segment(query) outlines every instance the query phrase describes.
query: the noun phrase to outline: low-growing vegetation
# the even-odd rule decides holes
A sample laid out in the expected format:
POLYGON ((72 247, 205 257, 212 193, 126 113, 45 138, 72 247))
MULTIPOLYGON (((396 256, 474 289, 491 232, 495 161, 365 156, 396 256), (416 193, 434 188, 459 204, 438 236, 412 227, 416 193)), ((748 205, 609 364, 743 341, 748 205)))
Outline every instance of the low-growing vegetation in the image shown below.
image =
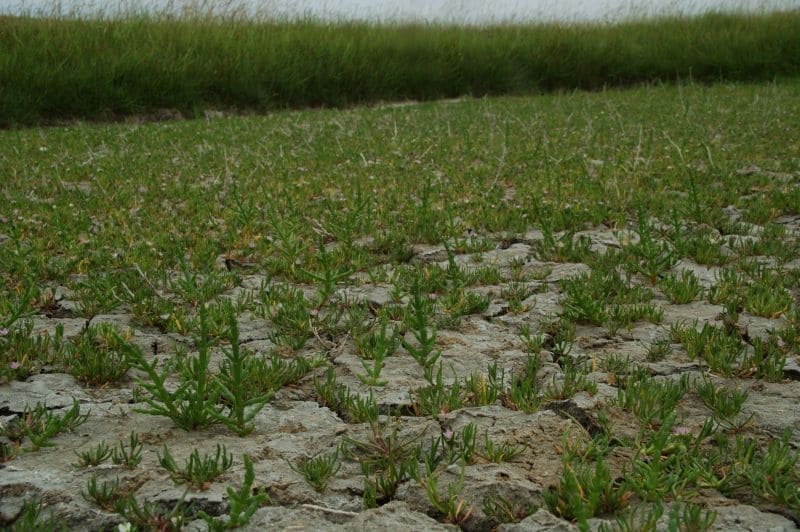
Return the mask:
POLYGON ((481 531, 544 511, 587 530, 592 519, 608 530, 722 528, 739 505, 755 506, 759 522, 800 523, 797 414, 800 296, 800 100, 797 80, 760 84, 686 84, 340 111, 324 110, 167 123, 137 123, 3 131, 0 136, 3 183, 0 213, 0 462, 11 464, 0 480, 0 496, 20 498, 20 514, 1 526, 74 525, 88 515, 87 527, 173 530, 198 519, 214 530, 270 526, 278 511, 344 523, 399 500, 409 506, 403 512, 481 531))

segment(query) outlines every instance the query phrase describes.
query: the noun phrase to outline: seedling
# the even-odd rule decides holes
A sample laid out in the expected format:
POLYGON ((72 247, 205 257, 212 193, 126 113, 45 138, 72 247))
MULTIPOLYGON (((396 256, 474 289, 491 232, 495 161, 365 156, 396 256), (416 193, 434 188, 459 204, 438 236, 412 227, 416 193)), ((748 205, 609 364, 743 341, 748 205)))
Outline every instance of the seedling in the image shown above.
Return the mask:
POLYGON ((168 512, 161 504, 145 500, 141 505, 133 495, 129 495, 121 499, 115 506, 115 511, 137 529, 162 531, 167 532, 178 532, 183 529, 186 518, 187 505, 184 499, 185 493, 168 512))
POLYGON ((75 465, 82 468, 85 467, 96 466, 102 463, 111 457, 112 453, 112 449, 108 447, 107 442, 103 441, 94 448, 84 451, 79 452, 75 451, 75 454, 79 457, 79 462, 75 465))
POLYGON ((326 373, 325 382, 314 376, 314 386, 318 400, 321 406, 329 408, 341 416, 346 416, 351 400, 351 394, 349 389, 345 386, 337 383, 333 367, 329 367, 326 373))
POLYGON ((229 304, 225 307, 228 320, 227 338, 230 343, 230 348, 222 348, 225 359, 220 365, 220 370, 213 382, 218 391, 220 399, 225 402, 229 410, 225 415, 214 407, 206 407, 215 419, 240 436, 244 436, 253 431, 252 421, 272 397, 272 389, 264 394, 250 395, 247 388, 244 384, 249 379, 247 362, 251 352, 240 348, 238 323, 233 308, 229 304))
POLYGON ((654 362, 662 360, 673 353, 672 343, 669 338, 662 338, 651 343, 648 347, 645 355, 647 360, 651 362, 654 362))
POLYGON ((758 282, 748 287, 744 294, 744 305, 746 310, 755 315, 770 318, 776 318, 785 313, 790 309, 793 301, 792 297, 788 291, 780 285, 776 286, 774 281, 770 282, 769 283, 758 282))
POLYGON ((432 302, 422 292, 420 284, 415 277, 406 322, 415 341, 415 345, 405 340, 402 341, 402 345, 411 356, 422 366, 426 380, 433 383, 433 368, 442 353, 435 348, 436 336, 436 330, 430 321, 433 311, 432 302))
POLYGON ((80 415, 80 405, 74 399, 72 407, 60 416, 53 413, 44 404, 38 403, 33 409, 26 407, 23 413, 19 415, 4 427, 0 425, 0 434, 18 444, 27 436, 31 446, 24 450, 37 451, 44 447, 50 447, 55 445, 49 441, 58 434, 64 432, 68 432, 87 421, 90 413, 80 415))
POLYGON ((549 489, 543 493, 544 500, 551 512, 566 519, 577 521, 580 527, 587 528, 587 520, 592 517, 615 512, 626 506, 629 494, 626 484, 618 482, 611 477, 610 472, 602 457, 599 455, 595 457, 594 469, 590 464, 583 462, 577 462, 573 457, 566 457, 563 463, 562 475, 557 486, 549 489))
POLYGON ((488 436, 488 430, 484 432, 484 442, 483 451, 479 454, 488 461, 500 464, 501 463, 513 461, 517 457, 525 450, 526 446, 522 446, 512 445, 506 442, 499 444, 496 443, 488 436))
POLYGON ((24 379, 31 375, 38 373, 44 366, 57 364, 63 357, 66 350, 66 343, 63 336, 63 325, 59 323, 56 327, 54 335, 33 333, 33 325, 31 321, 26 320, 20 323, 16 323, 9 329, 0 328, 0 384, 14 379, 24 379))
POLYGON ((148 395, 144 400, 148 406, 138 411, 152 415, 160 415, 168 417, 181 429, 190 430, 207 427, 218 421, 222 411, 218 403, 221 393, 209 376, 210 348, 204 306, 200 305, 200 332, 196 340, 198 344, 198 355, 180 360, 178 364, 180 383, 176 391, 169 391, 165 383, 171 372, 169 367, 160 373, 157 369, 157 360, 148 362, 138 347, 125 345, 131 365, 148 375, 148 381, 140 381, 140 385, 148 395))
POLYGON ((209 301, 220 294, 225 290, 231 288, 233 284, 234 276, 229 273, 223 273, 211 270, 203 274, 194 271, 188 261, 182 260, 180 266, 181 267, 179 276, 171 282, 171 289, 175 292, 192 307, 197 307, 209 301))
POLYGON ((82 280, 78 281, 74 287, 75 296, 78 303, 78 310, 81 315, 85 317, 92 317, 96 315, 109 312, 120 305, 120 301, 114 293, 117 287, 115 279, 109 274, 97 272, 92 272, 82 280))
MULTIPOLYGON (((687 459, 687 446, 683 436, 673 436, 676 414, 672 412, 665 415, 658 430, 651 434, 648 442, 640 444, 630 472, 626 478, 632 490, 642 499, 651 502, 663 500, 668 495, 678 496, 686 487, 696 482, 704 472, 687 459)), ((709 430, 712 425, 707 423, 703 431, 709 430)))
POLYGON ((501 290, 500 297, 508 301, 508 311, 513 314, 518 314, 531 309, 522 302, 535 293, 535 287, 529 283, 511 281, 508 285, 501 290))
POLYGON ((593 396, 597 391, 597 384, 588 380, 587 376, 589 369, 587 365, 577 363, 566 357, 561 358, 563 366, 563 378, 559 381, 554 378, 551 381, 545 388, 543 393, 547 401, 568 399, 572 397, 577 393, 581 391, 586 391, 593 396))
POLYGON ((76 342, 67 351, 64 362, 69 372, 79 380, 91 386, 101 386, 118 381, 125 376, 129 368, 129 363, 126 356, 127 350, 119 343, 127 341, 120 333, 117 327, 110 324, 99 324, 87 328, 76 342))
POLYGON ((540 363, 537 358, 529 356, 527 359, 525 368, 523 372, 512 375, 510 390, 503 398, 503 404, 516 410, 520 410, 526 413, 532 413, 538 411, 544 402, 544 397, 538 383, 538 372, 540 368, 540 363))
POLYGON ((684 375, 678 380, 658 380, 641 373, 631 375, 618 387, 616 399, 610 401, 611 404, 632 411, 636 416, 642 425, 659 424, 674 410, 676 404, 684 395, 689 387, 688 376, 684 375))
POLYGON ((429 501, 436 511, 446 520, 451 523, 459 525, 465 523, 471 517, 475 510, 475 508, 461 497, 461 493, 463 489, 464 476, 463 465, 458 482, 452 482, 447 487, 447 493, 444 497, 439 493, 438 480, 433 470, 428 469, 425 479, 420 482, 426 490, 429 501))
POLYGON ((612 306, 607 313, 608 319, 607 323, 611 334, 615 334, 620 327, 625 327, 629 332, 635 322, 641 320, 646 320, 655 324, 659 324, 663 321, 664 313, 663 309, 651 303, 644 303, 646 304, 622 305, 612 306))
POLYGON ((704 511, 700 505, 689 503, 673 505, 669 515, 669 523, 668 525, 670 530, 688 530, 700 532, 711 530, 717 516, 716 512, 712 510, 708 510, 704 511))
POLYGON ((357 348, 362 359, 361 363, 365 371, 365 374, 356 374, 362 382, 371 386, 383 386, 387 381, 380 380, 380 374, 383 367, 385 358, 392 355, 400 344, 400 336, 397 330, 393 330, 391 334, 388 333, 388 316, 385 312, 380 315, 380 326, 378 330, 359 337, 356 341, 357 348), (364 360, 373 360, 371 366, 364 360))
POLYGON ((462 288, 456 288, 452 290, 440 300, 440 304, 443 310, 448 313, 449 320, 457 325, 463 316, 475 314, 479 314, 486 311, 490 302, 488 297, 474 292, 467 292, 462 288))
POLYGON ((46 518, 43 518, 43 512, 45 508, 41 498, 35 497, 26 501, 21 508, 17 517, 12 526, 8 530, 11 532, 53 531, 57 530, 64 531, 68 529, 65 523, 52 514, 46 518))
POLYGON ((625 268, 630 272, 642 274, 649 281, 651 285, 655 285, 660 275, 673 267, 677 260, 674 250, 664 241, 659 241, 654 238, 654 228, 648 220, 644 209, 640 208, 638 216, 638 233, 640 238, 638 243, 628 246, 626 250, 633 260, 625 262, 625 268))
POLYGON ((728 377, 739 373, 736 367, 743 358, 746 348, 745 344, 738 335, 738 328, 731 335, 722 329, 706 323, 699 332, 694 325, 673 325, 670 334, 672 339, 681 343, 689 356, 692 360, 699 357, 705 361, 713 372, 728 377))
POLYGON ((139 440, 138 436, 133 429, 129 436, 129 443, 127 446, 121 441, 113 450, 111 456, 112 463, 116 465, 122 465, 130 469, 136 468, 141 462, 143 457, 142 455, 144 446, 139 440))
POLYGON ((113 481, 105 481, 98 485, 97 476, 92 476, 87 482, 86 491, 81 492, 82 497, 88 502, 95 504, 100 508, 110 512, 114 511, 119 507, 121 499, 124 498, 123 490, 120 484, 119 478, 113 481))
MULTIPOLYGON (((408 479, 417 477, 419 465, 415 456, 411 456, 400 462, 390 462, 385 468, 374 471, 367 463, 362 463, 362 471, 365 477, 363 499, 365 508, 372 508, 377 507, 379 501, 388 501, 394 497, 399 486, 408 479)), ((433 448, 438 445, 438 440, 431 444, 433 448)), ((418 447, 415 454, 419 455, 422 451, 418 447)))
POLYGON ((696 389, 705 406, 713 411, 715 419, 726 428, 733 431, 738 431, 748 425, 755 415, 753 413, 745 419, 736 419, 741 411, 742 407, 748 396, 747 390, 741 391, 736 388, 731 389, 725 386, 715 386, 710 379, 704 378, 696 389))
POLYGON ((311 317, 307 301, 302 291, 292 288, 286 288, 274 284, 269 292, 267 300, 262 300, 259 312, 262 317, 268 318, 276 328, 275 332, 270 334, 270 339, 280 345, 286 345, 296 350, 303 347, 312 334, 311 325, 311 317))
POLYGON ((544 347, 545 339, 545 335, 541 333, 534 335, 531 332, 530 324, 525 323, 520 328, 518 336, 523 343, 525 350, 531 355, 538 355, 544 347))
POLYGON ((474 373, 464 380, 464 388, 467 395, 465 399, 465 403, 473 406, 493 405, 499 399, 504 390, 505 373, 503 369, 498 376, 497 363, 492 363, 487 369, 487 375, 477 374, 474 373))
POLYGON ((229 505, 227 520, 212 517, 202 511, 198 512, 198 516, 206 522, 210 529, 216 532, 228 529, 238 528, 247 524, 255 513, 269 498, 263 487, 253 491, 253 485, 255 478, 253 466, 250 458, 245 453, 243 460, 245 467, 245 474, 243 483, 238 491, 229 486, 226 491, 229 505))
POLYGON ((0 293, 0 329, 7 331, 11 330, 17 321, 33 314, 34 310, 31 305, 39 295, 39 291, 33 279, 29 279, 23 285, 22 290, 13 296, 5 292, 0 293))
POLYGON ((158 454, 158 460, 160 465, 167 470, 172 481, 177 485, 187 484, 195 489, 204 491, 209 488, 211 483, 226 471, 233 465, 233 455, 227 453, 224 445, 217 444, 215 456, 206 455, 201 458, 198 450, 194 449, 183 467, 179 467, 173 458, 166 444, 163 449, 163 454, 158 454))
POLYGON ((464 406, 465 402, 459 381, 456 379, 449 388, 445 387, 442 372, 443 368, 441 362, 432 383, 425 387, 416 390, 416 399, 413 406, 417 415, 436 415, 456 410, 464 406))
POLYGON ((547 223, 542 224, 543 239, 535 242, 533 250, 534 256, 541 261, 564 262, 571 262, 578 263, 585 262, 591 254, 591 241, 588 237, 584 235, 576 239, 573 232, 565 232, 560 236, 556 236, 551 225, 547 223))
POLYGON ((326 489, 331 477, 337 473, 341 466, 339 459, 339 452, 337 448, 336 452, 325 454, 318 454, 314 457, 301 459, 296 465, 289 462, 289 466, 296 472, 302 475, 306 481, 310 485, 317 491, 321 493, 326 489))
POLYGON ((669 274, 660 279, 658 286, 672 303, 677 304, 686 304, 694 300, 703 293, 703 288, 700 284, 699 279, 691 270, 681 270, 680 275, 673 273, 669 274))
POLYGON ((758 337, 753 339, 752 348, 752 353, 745 356, 741 366, 741 374, 744 376, 752 376, 774 382, 778 382, 782 380, 784 376, 784 369, 787 359, 787 355, 783 348, 778 344, 778 340, 773 333, 765 340, 758 337))
POLYGON ((324 363, 323 357, 317 357, 310 360, 299 356, 288 360, 283 358, 274 351, 267 357, 255 357, 248 353, 243 362, 243 368, 242 372, 244 376, 241 382, 236 384, 244 391, 244 395, 247 400, 257 397, 273 395, 277 390, 286 385, 298 382, 308 374, 312 369, 324 363))
POLYGON ((680 245, 676 245, 676 251, 682 255, 690 257, 699 264, 704 265, 721 265, 727 262, 728 258, 723 251, 720 241, 713 239, 709 234, 698 234, 681 241, 680 245))
POLYGON ((306 270, 301 270, 305 275, 312 280, 320 284, 317 303, 318 308, 324 305, 333 293, 337 284, 344 279, 348 278, 353 272, 345 268, 336 268, 333 257, 328 251, 324 239, 320 235, 318 247, 318 251, 315 257, 321 269, 321 273, 316 273, 306 270))
POLYGON ((746 279, 744 275, 735 269, 729 267, 725 267, 718 272, 716 276, 716 282, 710 289, 708 293, 708 299, 710 303, 718 304, 733 300, 738 300, 741 296, 746 285, 746 279))
POLYGON ((647 506, 641 506, 635 509, 628 509, 621 515, 615 517, 615 526, 612 528, 604 523, 599 527, 599 532, 656 532, 657 528, 657 524, 664 511, 663 504, 659 501, 647 506))
POLYGON ((460 432, 456 433, 450 430, 445 431, 441 436, 442 442, 446 449, 447 461, 451 464, 459 462, 463 465, 469 465, 475 463, 477 456, 477 425, 473 422, 463 427, 460 432))
POLYGON ((491 494, 484 499, 483 514, 499 526, 501 523, 517 523, 521 521, 538 510, 538 507, 530 505, 521 505, 505 497, 495 494, 491 494))
POLYGON ((340 451, 346 459, 352 460, 372 470, 386 470, 393 464, 397 465, 417 457, 419 453, 416 444, 427 430, 423 430, 404 439, 400 435, 400 423, 396 422, 389 432, 389 420, 383 423, 375 421, 370 423, 370 435, 366 441, 358 440, 346 437, 342 441, 340 451))

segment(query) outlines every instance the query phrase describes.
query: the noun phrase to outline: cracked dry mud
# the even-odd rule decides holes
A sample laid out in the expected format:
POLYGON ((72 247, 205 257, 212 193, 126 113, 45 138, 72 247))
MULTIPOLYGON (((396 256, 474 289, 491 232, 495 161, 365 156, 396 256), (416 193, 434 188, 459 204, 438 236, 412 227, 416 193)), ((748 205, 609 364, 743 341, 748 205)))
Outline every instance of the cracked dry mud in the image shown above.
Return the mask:
MULTIPOLYGON (((380 377, 387 384, 371 388, 381 412, 400 412, 400 416, 380 417, 401 441, 430 442, 449 430, 457 433, 473 422, 480 436, 523 448, 521 455, 501 464, 477 460, 461 469, 456 463, 439 471, 439 492, 463 482, 459 497, 472 509, 458 526, 447 521, 431 504, 423 486, 412 478, 401 483, 392 500, 369 510, 363 507, 364 478, 359 463, 346 457, 322 493, 312 488, 292 466, 302 459, 335 451, 345 439, 369 441, 370 424, 349 422, 321 404, 312 380, 325 378, 326 367, 316 367, 298 383, 282 388, 254 419, 254 432, 241 438, 220 426, 194 431, 179 430, 169 418, 139 413, 134 383, 143 376, 132 370, 124 381, 99 389, 83 386, 67 373, 46 373, 0 385, 0 420, 7 424, 37 402, 61 412, 77 401, 89 417, 85 424, 53 438, 53 447, 21 453, 0 468, 0 523, 11 524, 27 500, 37 496, 73 530, 110 530, 125 521, 118 515, 98 508, 82 496, 90 477, 109 482, 118 479, 139 498, 171 507, 184 496, 190 507, 218 517, 228 513, 227 486, 240 486, 244 472, 242 454, 252 457, 257 487, 263 487, 270 498, 244 528, 250 530, 442 530, 449 529, 484 530, 496 527, 502 531, 577 530, 577 526, 548 512, 542 493, 560 481, 565 441, 581 441, 601 430, 600 413, 604 411, 614 436, 635 438, 639 427, 630 412, 606 407, 617 394, 615 378, 603 363, 611 357, 627 358, 666 380, 710 373, 701 359, 691 359, 678 343, 663 360, 651 361, 645 356, 650 343, 669 337, 670 326, 683 321, 721 325, 724 308, 701 299, 682 305, 671 304, 655 286, 655 304, 665 312, 661 325, 640 321, 611 335, 605 326, 578 325, 569 357, 592 365, 587 377, 597 385, 596 394, 582 391, 567 399, 550 401, 531 414, 512 409, 500 398, 493 405, 467 407, 431 416, 414 416, 416 390, 427 385, 421 366, 401 347, 387 360, 380 377), (234 457, 234 466, 202 491, 173 485, 156 457, 165 445, 180 464, 196 449, 206 454, 222 443, 234 457), (144 444, 143 461, 134 469, 108 463, 86 468, 77 467, 75 451, 126 440, 133 429, 144 444), (495 523, 483 512, 487 498, 500 496, 535 511, 517 523, 495 523)), ((495 249, 479 254, 456 255, 456 262, 467 268, 493 263, 509 280, 512 262, 528 276, 531 293, 512 309, 500 285, 469 288, 490 297, 490 305, 482 314, 466 316, 456 328, 437 331, 445 385, 472 374, 484 374, 493 362, 507 377, 522 370, 529 355, 518 334, 524 323, 535 333, 563 309, 560 281, 590 270, 585 264, 545 262, 534 259, 533 246, 543 236, 536 230, 510 244, 497 237, 495 249)), ((800 444, 800 364, 796 353, 789 353, 782 382, 711 377, 716 382, 734 382, 749 393, 743 413, 754 417, 746 432, 766 443, 789 430, 789 442, 796 450, 800 444)), ((737 498, 726 497, 708 487, 695 498, 717 514, 715 530, 795 530, 798 516, 790 510, 744 494, 737 498)), ((340 383, 363 395, 371 389, 355 376, 363 371, 352 337, 312 338, 294 356, 326 355, 340 383)), ((197 350, 191 337, 136 326, 123 311, 91 318, 91 324, 108 322, 130 332, 130 340, 150 356, 166 359, 181 345, 197 350)), ((73 315, 69 289, 58 290, 60 313, 33 317, 34 332, 52 334, 60 324, 67 338, 78 336, 89 323, 73 315)), ((277 347, 269 340, 273 324, 244 311, 238 318, 242 345, 262 356, 277 347)), ((391 286, 360 279, 333 294, 366 301, 373 311, 391 303, 391 286)), ((696 434, 711 413, 691 391, 678 403, 679 424, 696 434)), ((785 317, 761 318, 742 311, 737 324, 752 339, 787 325, 785 317)), ((584 232, 597 253, 620 246, 621 233, 600 227, 584 232)), ((718 268, 702 266, 684 258, 672 271, 691 270, 706 289, 714 284, 718 268)), ((623 474, 635 451, 620 444, 605 457, 614 477, 623 474)), ((562 378, 563 371, 546 345, 540 353, 542 382, 562 378)), ((448 264, 444 247, 417 245, 413 261, 448 264)), ((238 286, 221 296, 233 298, 256 291, 268 278, 249 272, 238 286)), ((799 235, 800 221, 795 217, 785 223, 790 234, 799 235)), ((205 530, 204 521, 189 519, 188 530, 205 530)), ((613 522, 596 517, 589 522, 593 530, 613 522)), ((800 268, 797 259, 786 268, 800 268)), ((643 286, 649 286, 645 279, 634 279, 643 286)))

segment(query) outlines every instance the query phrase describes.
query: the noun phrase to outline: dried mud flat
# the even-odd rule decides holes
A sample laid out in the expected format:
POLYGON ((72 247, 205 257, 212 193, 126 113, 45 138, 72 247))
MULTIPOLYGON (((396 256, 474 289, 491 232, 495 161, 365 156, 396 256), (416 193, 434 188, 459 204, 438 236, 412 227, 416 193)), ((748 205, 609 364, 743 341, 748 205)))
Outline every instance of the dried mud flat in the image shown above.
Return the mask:
MULTIPOLYGON (((726 326, 725 307, 700 297, 687 304, 675 304, 639 274, 630 282, 653 290, 652 304, 664 311, 659 324, 641 320, 611 332, 607 326, 578 322, 568 350, 555 345, 547 324, 564 312, 564 280, 590 271, 587 264, 538 260, 534 251, 544 236, 535 231, 514 239, 493 238, 494 250, 450 256, 442 246, 416 245, 411 262, 452 267, 452 259, 466 271, 484 265, 496 265, 504 279, 497 285, 478 284, 467 290, 488 296, 490 306, 480 313, 465 316, 451 328, 439 327, 436 342, 446 389, 470 376, 486 375, 492 363, 504 377, 503 392, 490 404, 441 410, 438 415, 419 415, 418 390, 429 385, 422 367, 402 346, 387 359, 379 378, 386 384, 369 387, 356 376, 365 372, 353 337, 313 335, 301 349, 283 356, 324 357, 328 364, 316 367, 296 383, 282 387, 253 420, 254 431, 241 438, 219 425, 195 431, 182 431, 167 417, 138 413, 144 406, 136 382, 145 376, 133 368, 124 381, 99 388, 85 387, 69 374, 45 372, 0 386, 0 420, 7 426, 38 402, 54 412, 65 412, 76 400, 89 419, 73 430, 53 437, 51 446, 32 452, 21 451, 0 468, 0 522, 9 527, 20 515, 25 502, 39 496, 46 514, 54 514, 71 530, 113 530, 126 520, 84 497, 90 477, 106 483, 118 479, 126 491, 167 511, 183 499, 187 509, 186 530, 206 530, 196 511, 223 517, 230 511, 227 486, 240 487, 244 474, 243 454, 251 458, 255 474, 253 489, 263 488, 269 497, 245 525, 246 530, 441 530, 577 530, 576 524, 553 514, 543 495, 560 484, 566 445, 583 446, 605 430, 616 439, 604 458, 614 480, 630 470, 636 458, 640 424, 630 410, 611 405, 618 397, 620 360, 641 366, 661 382, 707 378, 715 385, 725 384, 748 394, 738 418, 751 420, 728 436, 745 435, 766 446, 784 436, 795 453, 800 443, 800 357, 789 349, 781 379, 774 381, 743 375, 726 378, 712 372, 701 357, 691 357, 680 342, 670 338, 671 327, 682 324, 726 326), (376 508, 364 509, 365 478, 357 451, 337 456, 340 464, 322 491, 313 488, 299 471, 298 464, 309 458, 335 452, 346 442, 392 441, 425 449, 471 426, 477 429, 479 452, 467 463, 440 461, 437 472, 439 494, 463 504, 456 514, 447 515, 433 504, 422 482, 406 477, 391 497, 378 497, 376 508), (530 355, 541 363, 537 379, 542 385, 563 383, 566 359, 582 364, 591 386, 568 397, 544 399, 538 409, 521 410, 507 397, 512 375, 522 372, 530 355), (233 466, 201 490, 175 486, 157 459, 165 445, 180 464, 195 450, 211 454, 220 443, 233 455, 233 466), (325 380, 330 366, 338 383, 365 397, 371 392, 381 413, 378 423, 355 422, 325 403, 314 384, 325 380), (143 444, 142 462, 133 469, 107 462, 93 467, 78 467, 75 451, 86 451, 105 441, 110 447, 127 441, 133 429, 143 444), (517 456, 500 464, 485 458, 484 438, 521 450, 517 456), (492 500, 513 502, 515 524, 486 514, 492 500), (526 325, 543 340, 540 350, 531 348, 519 335, 526 325), (515 278, 525 297, 515 301, 506 287, 515 278), (648 356, 649 348, 659 342, 666 347, 662 358, 648 356)), ((714 530, 797 530, 798 509, 780 505, 742 489, 722 492, 698 481, 690 499, 715 512, 714 530)), ((74 317, 70 290, 59 289, 58 312, 32 317, 34 332, 54 334, 60 324, 66 338, 78 336, 88 326, 108 321, 125 331, 150 359, 166 360, 179 348, 197 353, 193 338, 136 325, 125 311, 86 319, 74 317)), ((262 357, 274 351, 273 324, 246 311, 238 316, 241 346, 262 357)), ((677 403, 674 432, 697 436, 712 413, 692 387, 677 403)), ((355 279, 332 296, 367 302, 373 313, 393 303, 392 284, 355 279)), ((788 325, 786 316, 758 317, 742 309, 734 322, 750 351, 754 341, 788 325)), ((638 238, 636 232, 596 227, 580 234, 590 239, 593 253, 616 249, 638 238)), ((718 283, 719 266, 703 266, 683 258, 671 271, 692 270, 705 290, 718 283)), ((257 292, 268 279, 253 271, 243 271, 240 285, 220 296, 234 300, 257 292)), ((788 235, 800 236, 800 218, 783 219, 788 235)), ((592 530, 615 524, 603 515, 587 520, 592 530)), ((644 502, 631 493, 625 501, 633 508, 644 502)), ((657 528, 668 527, 669 502, 657 528)), ((800 259, 784 264, 785 271, 800 269, 800 259)), ((313 298, 314 286, 298 286, 313 298)), ((742 238, 759 238, 756 227, 742 238)), ((791 294, 796 303, 800 295, 796 286, 791 294)), ((216 369, 219 348, 210 366, 216 369)))

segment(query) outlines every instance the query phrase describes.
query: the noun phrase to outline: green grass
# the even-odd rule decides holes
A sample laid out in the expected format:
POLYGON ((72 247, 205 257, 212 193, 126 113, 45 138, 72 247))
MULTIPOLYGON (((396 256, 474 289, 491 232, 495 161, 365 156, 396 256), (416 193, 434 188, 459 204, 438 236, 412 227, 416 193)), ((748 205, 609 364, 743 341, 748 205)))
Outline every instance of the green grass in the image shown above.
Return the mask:
POLYGON ((0 46, 0 126, 32 124, 74 118, 103 119, 174 109, 192 117, 208 108, 268 110, 290 107, 337 106, 379 101, 538 92, 556 89, 591 89, 648 82, 693 79, 697 81, 760 80, 798 76, 800 69, 800 12, 766 14, 710 14, 695 17, 679 16, 606 24, 527 24, 469 28, 438 25, 249 21, 232 13, 220 16, 197 14, 172 19, 162 15, 131 14, 122 18, 61 18, 3 17, 0 46))
MULTIPOLYGON (((754 165, 778 172, 797 172, 800 131, 800 84, 791 81, 777 84, 656 87, 594 93, 579 92, 533 98, 507 98, 400 108, 280 113, 273 116, 146 125, 94 126, 7 131, 0 134, 4 182, 1 210, 7 239, 0 252, 2 278, 9 295, 0 308, 10 308, 29 279, 41 288, 62 284, 84 296, 85 287, 102 279, 101 288, 90 292, 99 302, 79 306, 87 317, 123 303, 136 305, 146 319, 147 311, 162 314, 164 299, 181 300, 191 307, 234 285, 242 262, 278 278, 305 283, 306 272, 318 272, 317 231, 325 231, 327 241, 354 241, 365 238, 439 242, 458 237, 468 228, 483 234, 501 231, 520 233, 535 226, 574 231, 602 223, 620 229, 643 208, 652 216, 720 226, 726 221, 720 209, 730 204, 742 209, 746 221, 765 211, 772 217, 798 213, 798 188, 757 173, 738 175, 737 170, 754 165), (221 254, 233 260, 232 273, 214 266, 221 254), (425 229, 414 222, 426 218, 425 229)), ((329 258, 332 268, 366 272, 389 258, 380 246, 339 246, 329 258)), ((275 317, 280 311, 269 296, 264 316, 275 317)), ((39 294, 32 303, 43 306, 47 294, 39 294)))

